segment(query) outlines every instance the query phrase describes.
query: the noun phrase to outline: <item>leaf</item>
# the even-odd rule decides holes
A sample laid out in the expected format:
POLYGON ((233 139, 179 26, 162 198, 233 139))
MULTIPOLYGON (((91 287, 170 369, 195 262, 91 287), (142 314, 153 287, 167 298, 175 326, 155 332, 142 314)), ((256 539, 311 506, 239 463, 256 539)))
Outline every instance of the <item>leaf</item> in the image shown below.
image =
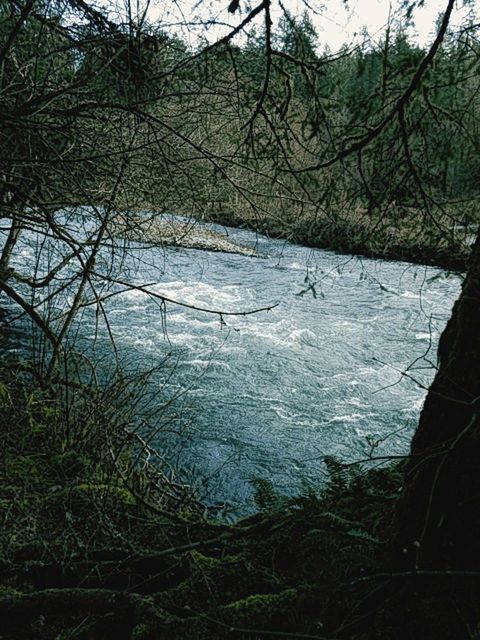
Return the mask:
POLYGON ((5 384, 1 383, 0 384, 0 403, 1 405, 5 405, 10 404, 10 399, 11 401, 10 394, 8 388, 5 384))
POLYGON ((363 530, 355 528, 353 528, 346 532, 346 535, 353 538, 359 539, 376 544, 381 544, 381 541, 377 538, 371 535, 367 532, 363 530))
POLYGON ((249 482, 254 486, 254 500, 257 507, 260 511, 269 511, 273 510, 281 505, 283 501, 283 497, 275 491, 273 484, 270 480, 260 477, 254 477, 249 482))

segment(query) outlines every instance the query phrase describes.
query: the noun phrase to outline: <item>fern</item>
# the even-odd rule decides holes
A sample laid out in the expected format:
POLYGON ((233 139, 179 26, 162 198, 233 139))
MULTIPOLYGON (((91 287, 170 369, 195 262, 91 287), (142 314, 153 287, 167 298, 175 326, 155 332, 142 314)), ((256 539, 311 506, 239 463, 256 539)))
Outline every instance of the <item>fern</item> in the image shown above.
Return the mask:
POLYGON ((353 530, 352 527, 361 527, 361 522, 353 521, 338 514, 329 511, 325 511, 320 514, 320 520, 324 521, 325 523, 338 529, 347 530, 353 530))
POLYGON ((254 499, 256 507, 261 511, 265 512, 278 510, 285 502, 285 498, 278 493, 274 488, 273 483, 269 480, 262 477, 255 477, 249 480, 254 489, 254 499))
POLYGON ((4 407, 9 405, 11 401, 10 394, 9 390, 6 384, 0 382, 0 406, 4 407))
POLYGON ((371 535, 363 529, 353 528, 345 533, 350 537, 362 540, 369 543, 377 544, 381 544, 381 541, 376 537, 371 535))

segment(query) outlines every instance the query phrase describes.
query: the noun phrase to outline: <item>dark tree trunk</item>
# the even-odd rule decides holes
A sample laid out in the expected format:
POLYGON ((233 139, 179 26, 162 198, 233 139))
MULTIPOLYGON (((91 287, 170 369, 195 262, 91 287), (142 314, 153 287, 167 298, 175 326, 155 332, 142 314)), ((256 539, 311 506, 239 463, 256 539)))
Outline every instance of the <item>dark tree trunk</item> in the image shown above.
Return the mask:
POLYGON ((396 572, 415 574, 402 581, 403 605, 398 608, 404 624, 412 625, 409 637, 434 637, 427 634, 436 628, 436 638, 470 637, 480 618, 480 474, 480 233, 473 248, 470 266, 463 285, 461 294, 453 309, 452 315, 440 340, 438 352, 438 371, 428 393, 417 430, 412 442, 410 459, 406 469, 405 491, 400 503, 393 552, 396 572))

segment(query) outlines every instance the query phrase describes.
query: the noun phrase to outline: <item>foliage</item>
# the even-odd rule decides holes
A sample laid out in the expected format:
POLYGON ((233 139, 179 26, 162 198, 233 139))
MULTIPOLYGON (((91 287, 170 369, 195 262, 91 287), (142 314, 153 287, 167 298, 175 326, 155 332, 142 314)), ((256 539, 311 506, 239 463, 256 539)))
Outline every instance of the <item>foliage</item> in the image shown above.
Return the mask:
MULTIPOLYGON (((194 504, 183 518, 169 509, 158 485, 152 485, 147 472, 130 467, 133 449, 123 449, 108 424, 97 422, 95 429, 105 445, 89 446, 89 440, 69 444, 65 437, 65 417, 53 388, 41 390, 32 386, 27 375, 13 377, 3 370, 9 399, 3 405, 5 446, 2 453, 0 483, 2 523, 0 539, 0 607, 3 638, 22 638, 35 631, 36 637, 116 638, 120 624, 128 638, 192 638, 229 637, 232 628, 302 633, 314 633, 338 626, 338 616, 344 616, 359 595, 351 592, 351 580, 382 568, 385 543, 390 536, 394 506, 401 480, 399 467, 365 470, 328 459, 329 480, 323 488, 308 488, 296 498, 276 497, 265 481, 256 483, 269 496, 273 506, 232 526, 217 525, 201 520, 194 504), (120 447, 123 459, 119 468, 105 452, 120 447), (139 495, 137 487, 149 485, 149 491, 139 495), (14 406, 17 420, 11 419, 14 406)), ((91 402, 86 394, 82 404, 91 402)))

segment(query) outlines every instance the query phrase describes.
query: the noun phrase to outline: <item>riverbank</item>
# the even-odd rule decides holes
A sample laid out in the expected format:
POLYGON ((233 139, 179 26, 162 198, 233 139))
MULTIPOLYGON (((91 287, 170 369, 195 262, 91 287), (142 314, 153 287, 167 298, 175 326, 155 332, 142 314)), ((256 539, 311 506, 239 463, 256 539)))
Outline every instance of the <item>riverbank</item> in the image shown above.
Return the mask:
POLYGON ((466 272, 471 247, 475 239, 479 225, 479 215, 474 204, 462 208, 458 206, 437 206, 427 213, 413 207, 401 207, 393 203, 372 214, 358 207, 345 210, 340 214, 333 213, 305 212, 300 215, 283 213, 276 215, 271 211, 260 214, 242 210, 223 210, 216 208, 198 215, 183 210, 184 221, 178 221, 174 216, 164 213, 145 203, 141 209, 142 215, 130 212, 117 214, 112 225, 112 234, 136 241, 159 246, 175 246, 258 257, 262 257, 253 249, 234 242, 222 231, 208 229, 197 223, 212 223, 226 227, 243 228, 277 239, 308 247, 329 250, 344 254, 363 256, 368 258, 400 261, 439 267, 448 271, 466 272))
POLYGON ((291 217, 270 215, 256 216, 241 213, 216 211, 207 214, 202 220, 228 226, 246 228, 276 238, 314 248, 332 250, 337 252, 387 260, 395 260, 441 267, 449 271, 466 272, 471 247, 478 227, 478 214, 471 210, 464 212, 458 208, 439 208, 427 215, 418 209, 392 205, 374 214, 368 214, 365 210, 353 209, 338 215, 334 214, 329 215, 317 213, 291 217))
POLYGON ((384 562, 384 549, 390 536, 395 500, 402 478, 398 468, 378 469, 365 474, 356 466, 345 469, 333 460, 326 460, 330 479, 319 489, 309 488, 299 498, 288 499, 278 495, 268 481, 259 481, 256 486, 257 514, 234 525, 215 524, 178 488, 172 479, 155 473, 141 453, 152 455, 135 436, 129 437, 115 418, 120 397, 109 391, 71 389, 68 410, 60 386, 42 389, 33 383, 26 366, 14 366, 1 372, 0 395, 3 444, 0 472, 0 510, 3 518, 0 534, 0 635, 3 640, 70 638, 156 640, 160 637, 181 640, 232 638, 284 637, 285 633, 323 635, 339 625, 365 590, 360 576, 380 572, 384 562))
POLYGON ((230 240, 226 233, 205 228, 194 220, 180 221, 169 215, 163 214, 141 216, 137 215, 122 215, 115 217, 112 226, 112 232, 116 235, 134 241, 156 246, 170 246, 236 254, 252 257, 261 257, 255 250, 230 240))

